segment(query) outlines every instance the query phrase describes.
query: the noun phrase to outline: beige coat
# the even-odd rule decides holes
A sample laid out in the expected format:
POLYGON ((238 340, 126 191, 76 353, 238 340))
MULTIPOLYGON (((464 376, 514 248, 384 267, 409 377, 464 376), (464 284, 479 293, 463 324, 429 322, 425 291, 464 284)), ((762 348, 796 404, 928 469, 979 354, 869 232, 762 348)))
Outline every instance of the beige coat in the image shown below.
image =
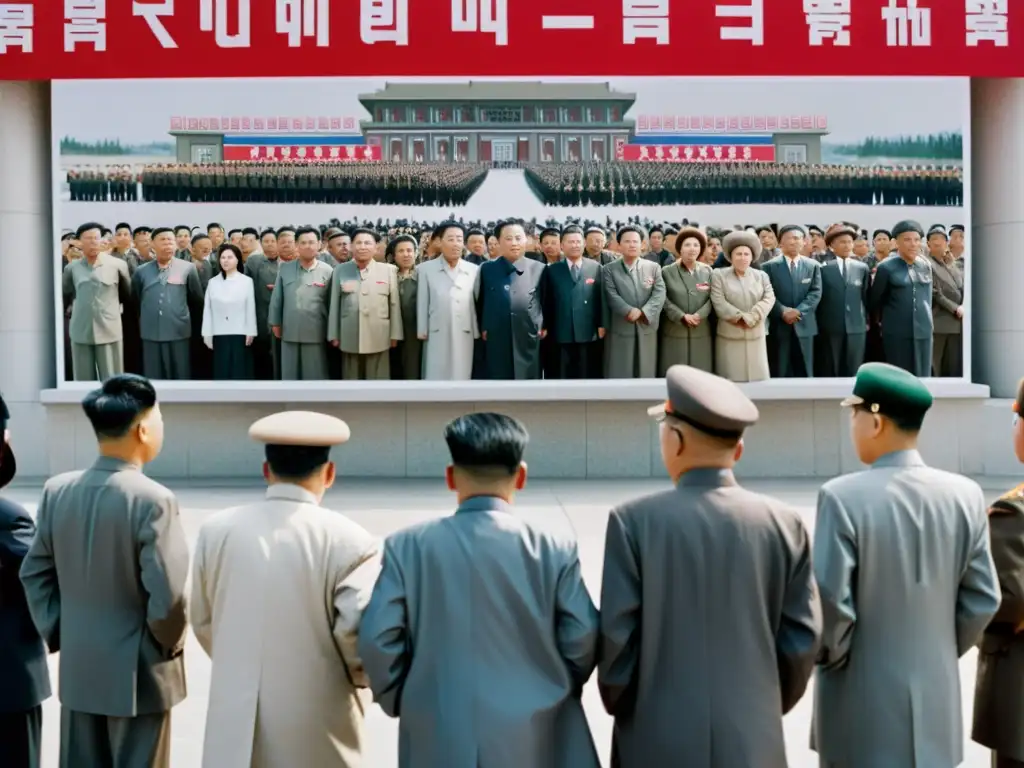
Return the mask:
POLYGON ((767 273, 749 267, 744 277, 739 277, 731 267, 714 270, 711 280, 711 301, 718 319, 716 346, 716 374, 737 382, 765 380, 770 377, 767 358, 765 321, 775 301, 775 295, 767 273), (736 326, 729 321, 740 317, 746 321, 747 327, 736 326))
POLYGON ((332 275, 327 340, 333 342, 338 340, 342 352, 352 354, 376 354, 389 350, 393 341, 401 341, 404 337, 396 266, 376 261, 370 262, 364 275, 354 260, 336 266, 332 275))
POLYGON ((220 512, 203 525, 196 545, 190 611, 194 633, 212 661, 209 704, 204 745, 203 768, 274 768, 299 764, 323 768, 349 768, 360 765, 365 702, 355 688, 368 685, 356 647, 359 623, 379 569, 378 544, 369 533, 340 514, 320 507, 313 495, 296 485, 280 484, 269 487, 265 501, 220 512))

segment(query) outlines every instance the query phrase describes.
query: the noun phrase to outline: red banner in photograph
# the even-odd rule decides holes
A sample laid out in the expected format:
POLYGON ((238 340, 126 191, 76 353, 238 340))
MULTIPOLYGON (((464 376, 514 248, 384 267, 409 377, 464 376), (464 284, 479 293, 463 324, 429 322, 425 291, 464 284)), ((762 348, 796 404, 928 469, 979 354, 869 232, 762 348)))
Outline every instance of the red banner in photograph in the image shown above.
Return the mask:
POLYGON ((775 147, 770 145, 684 145, 648 145, 628 144, 623 146, 620 159, 625 161, 656 162, 775 162, 775 147))
MULTIPOLYGON (((24 0, 0 4, 0 80, 114 79, 131 78, 494 76, 518 77, 617 76, 935 76, 1024 77, 1024 3, 1003 0, 856 0, 845 13, 820 10, 825 4, 785 0, 651 0, 644 2, 613 0, 427 0, 367 0, 354 9, 348 0, 137 0, 113 3, 56 3, 51 0, 24 0), (437 50, 458 50, 459 56, 437 56, 437 50), (580 49, 597 50, 600 56, 578 56, 580 49)), ((319 122, 304 117, 301 130, 313 130, 319 122)))
POLYGON ((301 146, 225 145, 223 149, 225 161, 241 161, 256 162, 260 161, 297 162, 314 162, 329 161, 352 162, 369 162, 381 160, 381 147, 376 145, 314 146, 301 146))

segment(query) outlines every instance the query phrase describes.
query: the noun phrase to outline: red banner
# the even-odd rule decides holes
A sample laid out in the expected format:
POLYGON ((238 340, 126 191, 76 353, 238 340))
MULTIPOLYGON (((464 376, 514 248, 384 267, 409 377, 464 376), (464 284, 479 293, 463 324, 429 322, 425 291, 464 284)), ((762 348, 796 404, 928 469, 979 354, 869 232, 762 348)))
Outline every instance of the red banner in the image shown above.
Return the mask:
POLYGON ((362 162, 381 160, 381 149, 380 145, 310 146, 262 146, 225 145, 223 149, 225 161, 247 161, 251 162, 266 161, 316 162, 327 161, 362 162))
POLYGON ((680 115, 650 115, 642 114, 637 117, 636 125, 638 133, 659 134, 685 132, 765 133, 766 125, 770 122, 791 132, 828 130, 828 119, 826 115, 775 116, 771 117, 759 116, 736 116, 703 118, 680 115))
POLYGON ((808 3, 801 0, 508 0, 361 0, 356 12, 347 0, 139 0, 112 3, 25 0, 0 4, 0 80, 350 76, 379 78, 409 76, 515 77, 608 76, 610 67, 617 76, 939 76, 1024 77, 1024 3, 1003 0, 859 0, 855 3, 808 3), (601 50, 601 57, 578 56, 583 48, 601 50), (457 50, 460 56, 437 56, 437 50, 457 50), (687 55, 676 55, 682 43, 687 55))
POLYGON ((775 162, 775 146, 766 145, 729 146, 715 145, 669 145, 648 145, 628 144, 623 146, 619 159, 627 161, 674 162, 775 162))

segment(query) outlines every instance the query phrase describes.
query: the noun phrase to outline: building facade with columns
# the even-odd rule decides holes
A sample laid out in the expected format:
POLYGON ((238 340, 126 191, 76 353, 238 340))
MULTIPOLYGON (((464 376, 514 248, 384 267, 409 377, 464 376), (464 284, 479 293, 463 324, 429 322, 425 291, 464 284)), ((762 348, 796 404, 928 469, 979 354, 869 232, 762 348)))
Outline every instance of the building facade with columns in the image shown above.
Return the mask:
MULTIPOLYGON (((652 379, 616 389, 615 382, 585 382, 556 394, 541 382, 472 382, 472 390, 423 382, 357 390, 333 383, 295 382, 285 388, 273 383, 247 382, 225 388, 194 381, 159 385, 167 425, 165 453, 147 471, 159 478, 258 478, 261 449, 247 438, 248 424, 266 413, 290 407, 321 410, 344 418, 352 427, 352 443, 337 455, 341 475, 365 477, 440 477, 446 457, 441 431, 446 421, 467 410, 498 409, 520 417, 531 431, 530 465, 533 478, 661 477, 656 428, 646 414, 646 406, 664 398, 663 383, 652 379)), ((1024 139, 1019 123, 1024 112, 1024 79, 981 79, 972 82, 973 232, 968 242, 971 274, 972 381, 933 381, 936 404, 922 436, 925 459, 939 467, 977 475, 1006 476, 1020 474, 1011 448, 1010 403, 1024 369, 1024 314, 1015 311, 1024 281, 1024 264, 1014 247, 1024 239, 1024 139)), ((0 295, 0 386, 12 415, 10 427, 23 481, 89 464, 95 453, 94 439, 79 406, 85 386, 56 386, 54 284, 59 263, 55 253, 50 134, 50 85, 45 82, 0 82, 0 295)), ((740 474, 749 477, 827 477, 859 467, 848 440, 848 417, 837 403, 848 392, 849 383, 789 380, 747 386, 761 410, 761 423, 749 433, 740 474)))

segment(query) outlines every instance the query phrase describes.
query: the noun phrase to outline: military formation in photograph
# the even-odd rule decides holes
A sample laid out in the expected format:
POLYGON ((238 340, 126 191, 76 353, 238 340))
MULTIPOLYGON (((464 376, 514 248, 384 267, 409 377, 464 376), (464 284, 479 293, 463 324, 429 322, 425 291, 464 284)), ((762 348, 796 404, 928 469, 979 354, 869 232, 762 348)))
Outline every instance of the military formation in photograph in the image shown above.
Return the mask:
MULTIPOLYGON (((521 164, 531 188, 544 205, 561 207, 634 205, 777 204, 890 205, 959 207, 963 198, 963 170, 949 167, 895 167, 769 163, 576 162, 521 164)), ((483 182, 490 169, 490 164, 378 163, 372 162, 229 162, 217 164, 164 164, 147 166, 137 173, 126 169, 81 168, 67 171, 71 201, 97 201, 303 203, 429 206, 449 207, 464 205, 483 182)))
POLYGON ((964 226, 901 221, 870 233, 847 221, 824 228, 794 224, 706 229, 688 221, 664 225, 635 219, 627 221, 463 222, 332 222, 330 226, 225 229, 221 224, 151 228, 143 225, 86 223, 62 238, 67 378, 95 381, 126 370, 158 379, 408 380, 627 379, 659 377, 674 364, 686 364, 742 383, 769 379, 851 376, 864 361, 886 361, 920 376, 963 376, 964 226))

